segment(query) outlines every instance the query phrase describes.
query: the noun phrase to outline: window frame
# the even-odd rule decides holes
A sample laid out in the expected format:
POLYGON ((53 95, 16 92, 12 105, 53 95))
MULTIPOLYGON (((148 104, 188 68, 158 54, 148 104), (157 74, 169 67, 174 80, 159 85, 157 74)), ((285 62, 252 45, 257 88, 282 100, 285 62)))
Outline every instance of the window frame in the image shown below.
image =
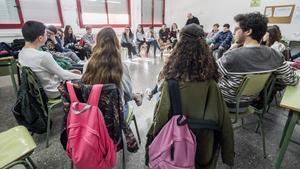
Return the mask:
POLYGON ((156 0, 152 0, 152 6, 151 10, 152 14, 151 13, 152 20, 151 18, 152 23, 150 24, 143 24, 143 15, 142 17, 143 11, 143 0, 141 0, 141 25, 143 25, 145 27, 161 27, 164 23, 165 25, 165 0, 163 0, 162 15, 162 23, 160 24, 154 24, 154 1, 156 0))
MULTIPOLYGON (((22 26, 25 22, 24 23, 24 18, 21 5, 20 4, 20 0, 15 0, 16 6, 18 12, 20 23, 21 24, 1 24, 0 22, 0 29, 18 29, 22 27, 22 26)), ((56 0, 57 4, 56 2, 58 10, 59 20, 61 24, 60 28, 63 28, 64 26, 64 20, 63 20, 61 4, 60 0, 56 0)))
POLYGON ((109 26, 113 28, 123 28, 129 26, 130 28, 132 24, 131 19, 131 0, 127 0, 128 19, 129 24, 110 24, 109 21, 109 16, 108 5, 107 0, 105 0, 105 10, 106 14, 107 24, 83 24, 82 11, 81 4, 81 0, 76 0, 77 2, 77 11, 79 23, 79 27, 82 28, 86 28, 88 26, 94 28, 100 28, 104 27, 109 26))

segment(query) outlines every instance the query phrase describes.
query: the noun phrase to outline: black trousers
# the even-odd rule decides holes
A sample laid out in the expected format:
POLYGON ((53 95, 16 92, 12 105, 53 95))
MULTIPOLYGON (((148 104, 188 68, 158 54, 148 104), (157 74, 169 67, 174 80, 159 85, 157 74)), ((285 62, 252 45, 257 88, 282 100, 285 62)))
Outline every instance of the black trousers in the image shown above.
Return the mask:
POLYGON ((134 55, 138 54, 137 53, 134 46, 130 43, 126 43, 122 42, 121 45, 123 47, 127 48, 128 50, 128 55, 130 59, 132 57, 132 53, 134 55))

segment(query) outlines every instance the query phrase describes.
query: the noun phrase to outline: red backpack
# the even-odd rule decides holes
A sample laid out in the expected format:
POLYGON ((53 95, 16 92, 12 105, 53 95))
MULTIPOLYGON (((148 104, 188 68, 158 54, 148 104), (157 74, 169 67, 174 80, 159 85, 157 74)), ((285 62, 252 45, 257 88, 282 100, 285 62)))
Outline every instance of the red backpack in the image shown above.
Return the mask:
POLYGON ((110 137, 108 133, 107 129, 102 113, 98 107, 98 104, 100 97, 103 85, 94 85, 90 93, 87 103, 83 103, 79 102, 76 96, 73 86, 71 82, 67 82, 67 89, 70 96, 70 109, 68 114, 67 125, 68 138, 67 147, 67 154, 74 164, 77 169, 109 169, 113 168, 116 164, 116 147, 113 141, 110 137))

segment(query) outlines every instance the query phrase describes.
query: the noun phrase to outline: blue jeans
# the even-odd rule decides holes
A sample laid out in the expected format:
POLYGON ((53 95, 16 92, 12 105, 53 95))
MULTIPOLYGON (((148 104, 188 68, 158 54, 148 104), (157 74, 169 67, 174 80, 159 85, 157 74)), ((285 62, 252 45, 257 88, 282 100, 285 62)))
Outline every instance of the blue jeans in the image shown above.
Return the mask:
POLYGON ((123 113, 125 121, 126 121, 129 111, 128 113, 129 110, 129 107, 127 102, 126 102, 123 107, 123 113))

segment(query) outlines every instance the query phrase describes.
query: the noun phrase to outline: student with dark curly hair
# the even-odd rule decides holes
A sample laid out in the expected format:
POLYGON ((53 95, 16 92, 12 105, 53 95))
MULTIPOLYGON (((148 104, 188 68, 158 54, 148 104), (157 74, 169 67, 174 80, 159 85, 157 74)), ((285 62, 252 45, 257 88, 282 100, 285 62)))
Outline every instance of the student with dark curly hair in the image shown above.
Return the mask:
POLYGON ((201 130, 206 132, 201 132, 197 129, 192 131, 196 137, 197 145, 195 163, 195 168, 215 168, 218 160, 219 149, 221 148, 223 153, 222 154, 223 162, 233 167, 234 159, 234 147, 232 126, 228 114, 222 95, 218 87, 217 82, 219 76, 218 73, 217 66, 213 58, 205 39, 205 34, 198 24, 190 24, 181 29, 179 39, 164 68, 162 73, 165 80, 162 84, 161 100, 157 103, 155 111, 152 125, 147 135, 146 152, 146 164, 148 164, 148 147, 164 125, 168 122, 171 106, 167 80, 172 79, 177 80, 179 83, 181 99, 182 111, 188 118, 202 120, 211 120, 217 123, 221 130, 220 138, 216 139, 214 136, 214 131, 205 129, 201 130))
MULTIPOLYGON (((236 42, 244 46, 227 52, 217 61, 222 77, 219 83, 220 88, 226 102, 231 111, 235 111, 236 102, 235 101, 239 88, 245 76, 249 74, 272 72, 276 75, 276 77, 281 84, 292 85, 296 85, 299 78, 292 69, 283 58, 281 54, 275 50, 266 46, 260 46, 260 42, 267 31, 267 27, 268 19, 260 13, 250 13, 246 14, 240 14, 234 17, 236 22, 235 35, 236 42)), ((256 97, 245 97, 241 98, 240 111, 246 110, 249 104, 251 104, 256 97)))

